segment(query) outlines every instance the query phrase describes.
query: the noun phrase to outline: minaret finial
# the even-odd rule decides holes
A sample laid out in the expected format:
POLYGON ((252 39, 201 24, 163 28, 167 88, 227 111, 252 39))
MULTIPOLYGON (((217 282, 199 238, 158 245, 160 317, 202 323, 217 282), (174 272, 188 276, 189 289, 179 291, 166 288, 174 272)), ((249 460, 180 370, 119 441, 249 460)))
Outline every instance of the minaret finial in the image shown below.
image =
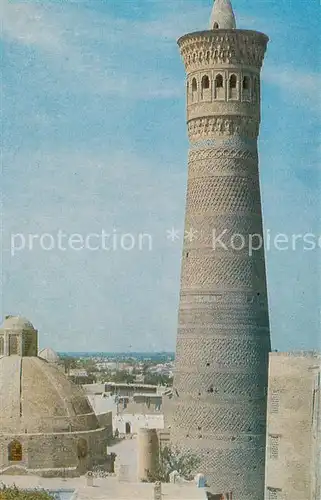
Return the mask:
POLYGON ((214 5, 212 11, 210 22, 210 29, 236 29, 236 23, 234 14, 232 6, 230 0, 215 0, 214 5))

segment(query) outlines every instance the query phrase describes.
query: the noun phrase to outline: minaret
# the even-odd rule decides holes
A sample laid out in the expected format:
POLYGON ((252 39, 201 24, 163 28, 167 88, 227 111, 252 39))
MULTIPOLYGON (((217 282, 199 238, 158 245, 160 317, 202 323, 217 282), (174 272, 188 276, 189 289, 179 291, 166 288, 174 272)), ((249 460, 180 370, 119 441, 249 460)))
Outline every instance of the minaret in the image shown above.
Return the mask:
POLYGON ((191 451, 202 459, 197 472, 204 473, 213 493, 233 492, 233 500, 260 500, 264 498, 264 477, 268 354, 270 350, 270 339, 264 249, 261 240, 263 236, 257 147, 260 119, 260 72, 268 40, 267 36, 255 31, 237 30, 230 0, 216 0, 211 17, 210 30, 187 34, 178 41, 187 74, 187 123, 190 146, 185 225, 185 239, 182 258, 181 283, 174 388, 174 409, 171 427, 171 443, 191 451))

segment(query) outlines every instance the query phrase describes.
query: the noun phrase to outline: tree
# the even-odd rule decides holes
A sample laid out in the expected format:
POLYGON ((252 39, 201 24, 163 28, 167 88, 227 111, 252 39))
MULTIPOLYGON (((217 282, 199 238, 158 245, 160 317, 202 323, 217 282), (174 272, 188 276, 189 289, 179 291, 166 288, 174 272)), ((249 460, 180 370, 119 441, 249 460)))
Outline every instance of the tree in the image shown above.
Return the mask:
POLYGON ((54 496, 43 490, 37 490, 31 491, 18 489, 16 486, 10 487, 5 486, 7 485, 0 485, 0 500, 54 500, 54 496))
POLYGON ((156 482, 158 481, 168 483, 170 479, 170 473, 174 471, 178 472, 180 476, 187 480, 192 480, 197 471, 200 461, 198 457, 190 453, 186 453, 175 446, 174 448, 167 446, 160 450, 159 461, 157 465, 155 473, 148 473, 148 482, 156 482))
POLYGON ((130 384, 134 382, 135 378, 136 377, 123 370, 120 371, 118 371, 112 376, 110 381, 112 382, 119 383, 123 383, 130 384))
POLYGON ((146 363, 144 363, 142 367, 142 371, 143 375, 146 375, 150 367, 150 365, 146 363))
POLYGON ((144 383, 150 385, 172 386, 173 380, 174 379, 165 375, 154 373, 147 373, 144 378, 144 383))
POLYGON ((97 371, 96 361, 93 359, 82 359, 78 361, 77 366, 77 367, 82 368, 84 368, 87 372, 89 374, 95 374, 97 371))
POLYGON ((72 369, 77 368, 77 358, 75 358, 68 356, 61 356, 60 359, 59 364, 63 365, 64 367, 65 373, 69 373, 69 370, 72 369))

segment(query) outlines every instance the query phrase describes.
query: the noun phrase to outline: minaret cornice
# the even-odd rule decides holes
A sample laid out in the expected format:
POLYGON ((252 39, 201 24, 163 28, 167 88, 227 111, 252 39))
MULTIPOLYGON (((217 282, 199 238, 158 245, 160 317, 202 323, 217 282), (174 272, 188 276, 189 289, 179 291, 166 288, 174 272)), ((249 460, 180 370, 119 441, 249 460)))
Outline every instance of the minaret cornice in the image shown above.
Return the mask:
POLYGON ((269 38, 261 32, 249 30, 222 29, 214 30, 200 31, 187 34, 180 38, 177 43, 179 45, 187 73, 209 67, 214 68, 223 65, 235 65, 251 67, 259 69, 261 68, 267 45, 269 38))

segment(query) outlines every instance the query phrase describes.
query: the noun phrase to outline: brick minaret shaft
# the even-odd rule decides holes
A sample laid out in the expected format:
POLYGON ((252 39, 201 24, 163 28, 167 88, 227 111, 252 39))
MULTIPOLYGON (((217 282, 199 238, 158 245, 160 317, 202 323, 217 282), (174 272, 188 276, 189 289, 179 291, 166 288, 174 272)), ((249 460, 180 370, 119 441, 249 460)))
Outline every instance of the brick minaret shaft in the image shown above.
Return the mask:
POLYGON ((268 40, 267 36, 259 32, 235 29, 235 19, 229 0, 216 0, 211 21, 211 30, 187 34, 178 40, 187 73, 187 120, 190 145, 185 224, 186 235, 182 258, 181 283, 174 388, 174 408, 171 430, 171 442, 194 453, 202 460, 197 470, 204 473, 214 493, 233 492, 233 500, 260 500, 264 498, 264 480, 267 382, 270 339, 264 249, 249 252, 249 235, 258 234, 263 236, 258 164, 257 142, 260 120, 260 72, 268 40), (220 243, 216 238, 222 234, 220 243))

